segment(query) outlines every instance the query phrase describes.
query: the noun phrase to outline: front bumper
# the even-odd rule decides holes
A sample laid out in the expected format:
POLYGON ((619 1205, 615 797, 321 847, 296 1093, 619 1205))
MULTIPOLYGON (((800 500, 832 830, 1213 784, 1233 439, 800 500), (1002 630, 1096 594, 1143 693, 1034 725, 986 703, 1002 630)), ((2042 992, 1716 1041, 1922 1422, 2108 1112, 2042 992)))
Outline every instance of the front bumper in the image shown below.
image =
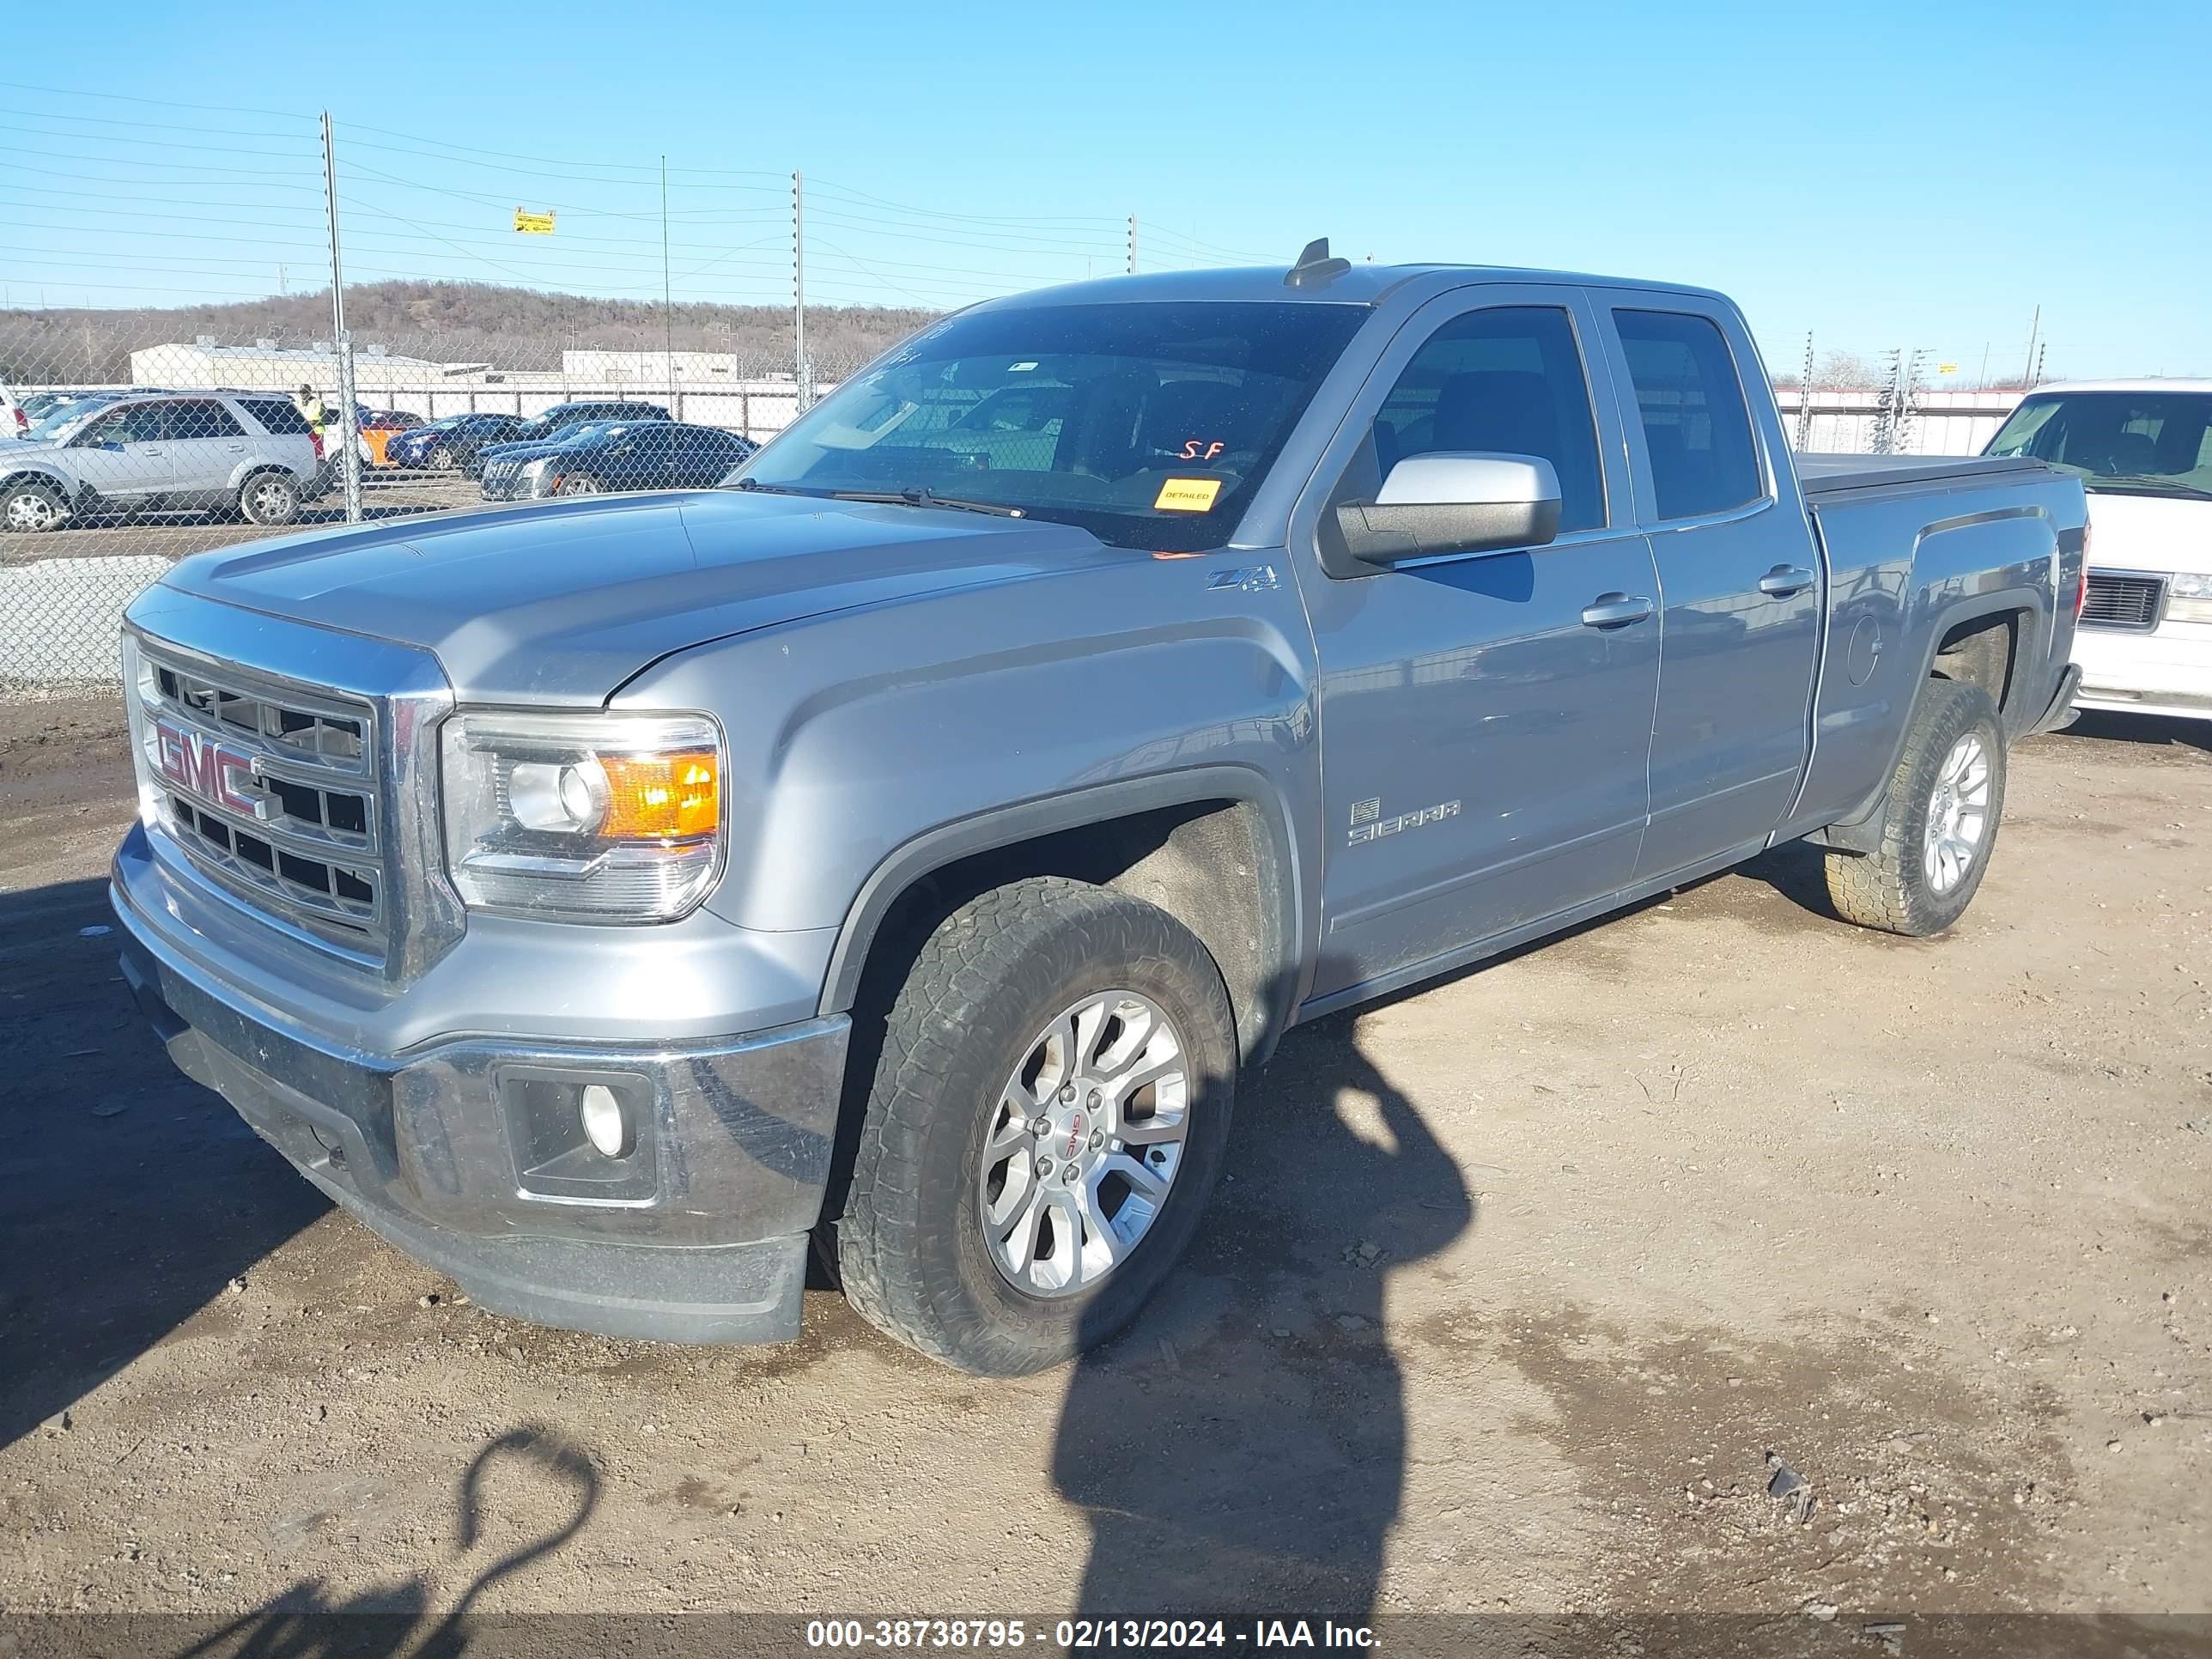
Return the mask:
POLYGON ((122 971, 179 1068, 221 1095, 307 1178, 396 1247, 447 1274, 481 1306, 535 1322, 621 1337, 702 1344, 783 1340, 797 1335, 809 1230, 817 1219, 829 1170, 850 1021, 842 1016, 784 1026, 732 1041, 673 1046, 465 1038, 380 1057, 316 1041, 227 999, 168 944, 118 884, 112 895, 127 936, 122 971), (599 1158, 574 1129, 574 1091, 596 1077, 618 1091, 635 1131, 634 1148, 620 1160, 599 1158))
POLYGON ((2087 628, 2078 629, 2073 653, 2082 667, 2082 684, 2076 701, 2079 707, 2197 718, 2212 717, 2212 625, 2168 620, 2153 632, 2087 628))

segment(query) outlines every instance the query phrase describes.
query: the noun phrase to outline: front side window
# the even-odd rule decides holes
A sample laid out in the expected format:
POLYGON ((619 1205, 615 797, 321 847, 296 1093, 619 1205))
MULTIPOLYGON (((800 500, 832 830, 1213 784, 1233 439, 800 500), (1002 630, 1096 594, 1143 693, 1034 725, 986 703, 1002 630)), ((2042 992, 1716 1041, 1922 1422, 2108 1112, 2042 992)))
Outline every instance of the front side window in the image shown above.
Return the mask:
POLYGON ((1747 404, 1726 340, 1712 320, 1695 314, 1623 309, 1613 313, 1637 399, 1661 520, 1700 517, 1748 505, 1764 495, 1747 404))
POLYGON ((1561 489, 1560 532, 1598 528, 1607 520, 1592 404, 1571 318, 1563 307, 1513 307, 1478 310, 1445 324, 1415 352, 1378 413, 1373 434, 1377 466, 1383 479, 1398 460, 1426 453, 1474 452, 1538 456, 1552 462, 1561 489))
POLYGON ((2176 495, 2193 499, 2212 499, 2212 393, 2194 392, 2117 391, 2032 394, 2017 406, 1984 452, 1991 456, 2030 456, 2079 476, 2092 492, 2176 495))
POLYGON ((742 468, 735 484, 819 495, 918 492, 1017 508, 1027 515, 1082 526, 1109 544, 1157 551, 1196 551, 1224 544, 1320 382, 1368 314, 1366 307, 1322 301, 1186 302, 1036 306, 961 314, 915 337, 800 417, 742 468))
POLYGON ((162 410, 158 404, 129 405, 112 410, 90 424, 80 436, 79 441, 88 445, 161 442, 162 436, 162 410))

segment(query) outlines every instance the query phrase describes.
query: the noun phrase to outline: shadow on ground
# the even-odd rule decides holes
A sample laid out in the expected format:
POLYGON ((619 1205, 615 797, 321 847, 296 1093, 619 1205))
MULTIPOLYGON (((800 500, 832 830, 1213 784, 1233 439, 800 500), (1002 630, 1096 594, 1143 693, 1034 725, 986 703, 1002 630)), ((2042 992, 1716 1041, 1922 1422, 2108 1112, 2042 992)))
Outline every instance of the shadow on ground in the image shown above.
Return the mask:
POLYGON ((165 1336, 328 1206, 218 1098, 178 1074, 138 1012, 115 967, 118 931, 103 880, 82 880, 0 895, 0 1444, 9 1443, 61 1413, 165 1336))

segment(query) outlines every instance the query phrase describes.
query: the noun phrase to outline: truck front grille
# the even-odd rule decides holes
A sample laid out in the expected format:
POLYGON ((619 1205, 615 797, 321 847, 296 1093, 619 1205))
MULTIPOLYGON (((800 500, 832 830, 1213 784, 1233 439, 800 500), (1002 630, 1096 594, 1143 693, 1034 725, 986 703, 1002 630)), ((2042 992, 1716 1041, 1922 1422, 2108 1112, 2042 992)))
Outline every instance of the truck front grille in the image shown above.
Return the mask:
POLYGON ((192 865, 238 901, 303 931, 368 965, 382 966, 388 949, 385 827, 380 820, 375 714, 368 702, 240 669, 165 653, 158 641, 140 640, 137 693, 144 713, 143 749, 137 759, 161 823, 192 865))
POLYGON ((2149 631, 2159 626, 2166 583, 2160 575, 2091 570, 2087 576, 2087 596, 2080 620, 2081 626, 2129 631, 2149 631))

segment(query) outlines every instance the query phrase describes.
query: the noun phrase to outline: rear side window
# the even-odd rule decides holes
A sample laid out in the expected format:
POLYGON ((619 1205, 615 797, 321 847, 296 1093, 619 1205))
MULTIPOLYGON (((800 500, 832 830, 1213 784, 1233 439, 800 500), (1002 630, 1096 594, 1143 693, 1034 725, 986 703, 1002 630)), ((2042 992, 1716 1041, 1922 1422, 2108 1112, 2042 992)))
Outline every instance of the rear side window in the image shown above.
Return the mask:
POLYGON ((1409 456, 1443 452, 1486 452, 1540 456, 1551 462, 1560 482, 1562 532, 1601 527, 1607 517, 1595 422, 1582 360, 1568 313, 1555 307, 1510 307, 1474 311, 1444 325, 1417 350, 1378 413, 1373 436, 1381 475, 1409 456))
POLYGON ((241 405, 270 434, 278 435, 307 435, 311 431, 309 425, 296 406, 285 399, 246 399, 241 405))
POLYGON ((221 403, 210 399, 187 399, 167 404, 167 436, 175 441, 244 436, 242 427, 221 403))
POLYGON ((1618 309, 1613 313, 1638 402, 1661 520, 1674 520, 1707 515, 1747 505, 1763 495, 1747 404, 1725 338, 1714 323, 1701 315, 1618 309))

